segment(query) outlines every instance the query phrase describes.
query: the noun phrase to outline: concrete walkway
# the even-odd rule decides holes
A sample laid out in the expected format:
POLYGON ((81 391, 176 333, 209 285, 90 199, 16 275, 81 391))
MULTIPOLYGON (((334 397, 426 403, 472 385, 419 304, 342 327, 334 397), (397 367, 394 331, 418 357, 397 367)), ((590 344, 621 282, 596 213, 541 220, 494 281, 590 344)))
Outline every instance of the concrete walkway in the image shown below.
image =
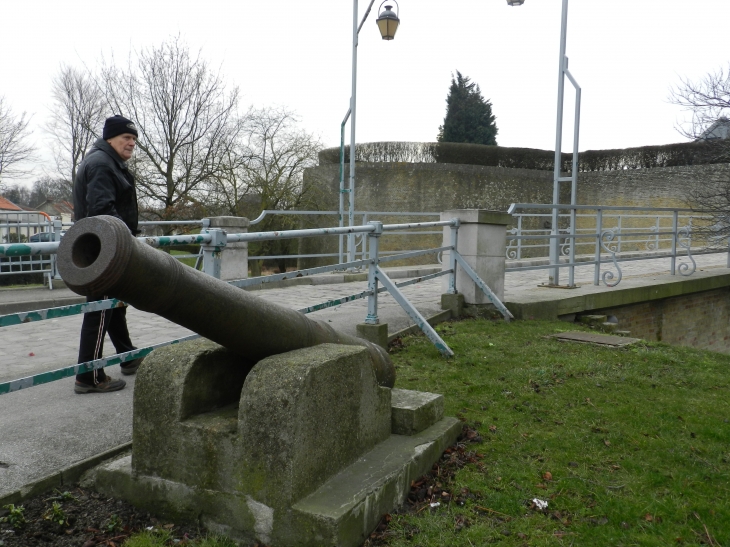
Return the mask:
MULTIPOLYGON (((110 394, 74 395, 72 378, 0 396, 0 500, 44 478, 131 441, 131 414, 134 376, 127 378, 127 389, 110 394)), ((76 362, 81 316, 75 316, 0 329, 0 382, 62 367, 76 362)), ((505 302, 527 302, 552 297, 573 296, 579 291, 611 291, 604 286, 593 287, 593 266, 576 267, 576 282, 581 288, 571 290, 538 288, 547 278, 547 270, 508 273, 505 280, 505 302)), ((258 296, 291 308, 298 309, 366 290, 366 282, 331 283, 339 279, 322 277, 317 285, 297 285, 254 292, 258 296)), ((83 301, 67 289, 22 289, 18 290, 0 290, 0 315, 21 309, 37 309, 83 301)), ((139 347, 182 337, 191 332, 157 316, 129 308, 128 319, 132 340, 139 347)), ((309 316, 333 323, 335 328, 351 334, 367 314, 367 300, 363 299, 314 313, 309 316)), ((427 319, 440 312, 441 278, 403 288, 403 293, 427 319)), ((624 280, 631 278, 633 282, 655 283, 657 279, 668 277, 669 258, 662 258, 622 264, 624 280)), ((379 297, 379 313, 382 322, 388 323, 391 334, 413 324, 400 306, 385 292, 379 297)), ((727 254, 697 256, 698 270, 726 271, 727 254)), ((422 266, 419 270, 403 269, 393 272, 394 277, 417 276, 434 270, 422 266)), ((114 354, 112 344, 107 340, 105 355, 114 354)), ((108 373, 119 377, 119 367, 109 367, 108 373)))

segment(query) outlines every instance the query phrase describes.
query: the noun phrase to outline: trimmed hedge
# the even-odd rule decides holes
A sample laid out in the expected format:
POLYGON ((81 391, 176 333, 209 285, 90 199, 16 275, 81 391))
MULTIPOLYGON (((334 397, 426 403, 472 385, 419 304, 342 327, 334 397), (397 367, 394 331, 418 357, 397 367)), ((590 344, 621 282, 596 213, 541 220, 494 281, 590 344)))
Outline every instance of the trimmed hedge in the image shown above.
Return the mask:
MULTIPOLYGON (((538 149, 492 146, 464 143, 375 142, 358 144, 356 161, 369 162, 447 163, 553 171, 555 152, 538 149)), ((708 142, 704 141, 621 149, 584 151, 579 154, 579 171, 603 171, 725 163, 729 161, 728 150, 730 142, 722 141, 708 142)), ((319 164, 339 164, 340 148, 328 148, 319 153, 319 164)), ((571 171, 572 153, 562 153, 562 171, 571 171)), ((345 164, 349 163, 349 145, 345 149, 345 164)))

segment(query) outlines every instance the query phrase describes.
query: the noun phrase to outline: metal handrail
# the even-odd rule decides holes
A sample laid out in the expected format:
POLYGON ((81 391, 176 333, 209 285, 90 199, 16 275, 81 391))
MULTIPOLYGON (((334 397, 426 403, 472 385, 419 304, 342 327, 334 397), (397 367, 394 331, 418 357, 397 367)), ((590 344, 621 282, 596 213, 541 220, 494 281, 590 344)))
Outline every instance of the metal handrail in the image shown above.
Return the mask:
MULTIPOLYGON (((156 247, 166 246, 194 240, 220 261, 220 246, 226 244, 229 237, 231 242, 253 240, 256 236, 272 239, 281 238, 314 237, 347 233, 364 233, 374 240, 369 247, 370 253, 369 258, 348 263, 325 266, 259 278, 230 281, 233 286, 243 287, 331 271, 335 269, 368 266, 368 290, 314 305, 298 311, 309 313, 359 299, 368 298, 368 315, 365 322, 377 322, 377 295, 387 289, 444 356, 452 356, 453 352, 401 292, 399 288, 442 276, 448 275, 450 291, 456 290, 455 267, 456 261, 505 316, 507 320, 512 316, 506 308, 456 251, 455 243, 459 225, 458 218, 445 221, 384 225, 377 221, 363 226, 326 228, 252 234, 226 234, 221 230, 212 229, 198 235, 180 236, 140 237, 141 241, 156 247), (377 240, 383 232, 437 226, 452 228, 452 245, 420 251, 408 251, 395 256, 381 257, 378 252, 377 240), (438 254, 447 251, 451 253, 452 268, 399 283, 393 283, 385 272, 379 267, 380 263, 427 254, 438 254), (378 288, 378 281, 384 286, 378 288)), ((7 382, 0 382, 0 394, 7 393, 72 376, 79 373, 126 362, 147 355, 156 348, 198 338, 197 334, 104 358, 58 369, 7 382)), ((0 327, 8 326, 123 306, 122 302, 113 299, 83 304, 0 316, 0 327)), ((56 253, 59 242, 16 246, 15 253, 47 252, 56 253)), ((4 246, 0 246, 0 252, 10 252, 4 246)), ((218 266, 213 272, 221 272, 218 266)))
POLYGON ((646 255, 626 258, 621 253, 634 252, 643 245, 648 253, 670 257, 670 272, 674 275, 678 269, 681 275, 691 275, 697 267, 692 254, 703 254, 705 247, 700 247, 691 240, 699 234, 707 235, 695 225, 710 220, 709 211, 686 208, 554 204, 535 204, 515 203, 508 208, 509 213, 517 217, 516 228, 509 229, 505 254, 507 259, 521 259, 524 252, 530 250, 550 248, 558 241, 559 251, 557 256, 550 255, 550 265, 529 265, 508 268, 508 271, 535 269, 550 269, 550 285, 559 277, 556 273, 561 268, 568 268, 569 280, 567 286, 574 287, 574 269, 576 265, 594 265, 594 284, 598 285, 601 279, 607 286, 612 287, 620 283, 622 274, 619 262, 647 259, 646 255), (542 218, 548 216, 555 218, 558 210, 570 211, 557 217, 570 217, 568 228, 524 229, 525 219, 533 217, 542 218), (576 247, 592 249, 593 260, 576 260, 576 247), (586 219, 595 219, 595 227, 577 228, 578 218, 585 224, 586 219), (542 213, 532 214, 515 212, 521 210, 554 210, 551 214, 542 213), (650 226, 624 226, 627 218, 634 224, 641 221, 650 222, 650 226), (601 272, 601 264, 612 263, 616 273, 609 271, 601 272), (608 218, 615 218, 615 226, 605 227, 604 221, 608 218), (595 211, 595 213, 577 215, 577 211, 595 211), (686 258, 689 262, 677 264, 677 258, 686 258))

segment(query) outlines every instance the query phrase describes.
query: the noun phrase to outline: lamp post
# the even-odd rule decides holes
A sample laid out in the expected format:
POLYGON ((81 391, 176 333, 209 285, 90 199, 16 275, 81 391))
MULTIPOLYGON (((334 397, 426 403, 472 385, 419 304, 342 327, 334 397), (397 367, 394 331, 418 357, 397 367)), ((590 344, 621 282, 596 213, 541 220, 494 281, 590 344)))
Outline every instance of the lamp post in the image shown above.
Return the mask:
MULTIPOLYGON (((355 178, 355 165, 356 145, 355 141, 356 129, 356 100, 357 78, 357 52, 359 32, 369 15, 375 0, 370 0, 368 7, 360 23, 358 25, 358 0, 353 0, 353 27, 352 50, 352 87, 350 103, 350 107, 341 125, 341 140, 340 159, 341 163, 340 176, 339 219, 339 226, 343 227, 344 199, 344 194, 348 194, 348 226, 354 226, 355 178), (349 184, 347 189, 344 188, 344 126, 350 117, 350 147, 349 170, 349 184)), ((393 40, 400 21, 397 13, 392 12, 392 5, 387 5, 380 14, 376 22, 381 33, 383 40, 393 40)), ((348 234, 348 261, 355 261, 355 234, 348 234)), ((340 237, 339 259, 342 263, 342 241, 340 237)), ((384 0, 380 7, 387 2, 394 2, 398 5, 395 0, 384 0)))
MULTIPOLYGON (((559 286, 560 276, 559 268, 560 250, 558 219, 559 219, 560 182, 571 182, 571 206, 576 204, 578 161, 578 149, 580 118, 581 88, 568 69, 568 59, 565 54, 566 48, 568 0, 562 0, 561 30, 559 64, 558 94, 554 172, 554 177, 551 228, 551 238, 549 248, 550 264, 555 266, 549 269, 549 286, 559 286), (566 76, 574 87, 576 92, 574 127, 573 152, 571 173, 570 177, 561 177, 561 161, 564 91, 566 76)), ((574 208, 570 214, 570 235, 574 237, 576 223, 574 208)), ((575 262, 575 238, 570 237, 570 264, 575 262)), ((574 267, 570 266, 569 273, 568 287, 574 287, 574 267)), ((522 6, 525 0, 507 0, 508 6, 522 6)))

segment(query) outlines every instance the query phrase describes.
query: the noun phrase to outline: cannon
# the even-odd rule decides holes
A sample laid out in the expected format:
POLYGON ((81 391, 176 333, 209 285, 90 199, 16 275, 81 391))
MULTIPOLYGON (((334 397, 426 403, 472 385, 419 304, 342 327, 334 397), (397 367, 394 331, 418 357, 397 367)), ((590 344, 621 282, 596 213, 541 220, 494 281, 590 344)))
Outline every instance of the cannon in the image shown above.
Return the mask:
POLYGON ((182 264, 166 253, 160 252, 134 237, 122 221, 112 216, 96 216, 80 220, 64 235, 58 250, 58 269, 66 285, 76 293, 92 298, 113 297, 124 301, 143 311, 154 313, 189 329, 243 357, 252 364, 270 356, 327 343, 364 346, 369 350, 378 384, 385 387, 393 387, 395 379, 394 367, 384 349, 365 340, 339 332, 326 323, 308 318, 300 312, 273 303, 182 264))

